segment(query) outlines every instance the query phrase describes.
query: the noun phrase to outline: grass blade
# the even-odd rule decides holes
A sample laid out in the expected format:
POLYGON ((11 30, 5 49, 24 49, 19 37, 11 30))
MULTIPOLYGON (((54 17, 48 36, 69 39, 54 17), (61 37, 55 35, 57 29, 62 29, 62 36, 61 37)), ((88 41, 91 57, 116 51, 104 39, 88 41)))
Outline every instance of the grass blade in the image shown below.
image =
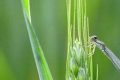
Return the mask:
POLYGON ((24 17, 25 21, 27 26, 26 25, 28 33, 31 45, 33 53, 33 54, 35 61, 38 73, 39 77, 40 80, 53 80, 53 79, 48 66, 45 59, 42 49, 40 45, 37 37, 33 27, 32 25, 30 13, 30 9, 29 0, 22 0, 22 4, 24 17))

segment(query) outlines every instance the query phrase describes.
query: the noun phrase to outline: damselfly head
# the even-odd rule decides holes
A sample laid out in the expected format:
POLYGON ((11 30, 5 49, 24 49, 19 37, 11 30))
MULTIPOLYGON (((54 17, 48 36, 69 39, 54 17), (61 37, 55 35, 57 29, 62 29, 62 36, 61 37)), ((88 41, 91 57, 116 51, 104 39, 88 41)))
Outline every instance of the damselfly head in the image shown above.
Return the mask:
POLYGON ((91 36, 90 39, 92 42, 97 42, 95 41, 99 38, 98 37, 94 35, 95 36, 91 36))

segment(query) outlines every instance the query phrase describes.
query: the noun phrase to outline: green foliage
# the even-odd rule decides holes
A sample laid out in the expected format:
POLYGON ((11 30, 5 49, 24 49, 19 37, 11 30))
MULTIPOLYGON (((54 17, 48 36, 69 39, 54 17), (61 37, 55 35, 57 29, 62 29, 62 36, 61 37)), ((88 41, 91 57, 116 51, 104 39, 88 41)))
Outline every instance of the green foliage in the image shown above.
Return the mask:
POLYGON ((0 72, 1 70, 0 76, 0 80, 10 80, 8 79, 12 80, 16 80, 14 75, 11 69, 8 64, 7 60, 4 53, 0 51, 0 65, 1 63, 0 68, 0 72))
MULTIPOLYGON (((0 53, 0 80, 39 80, 37 72, 36 67, 32 53, 31 48, 26 29, 26 25, 24 20, 23 17, 21 4, 21 0, 0 0, 0 53)), ((37 34, 37 36, 44 52, 47 62, 48 60, 49 67, 52 73, 54 80, 65 80, 65 66, 66 52, 66 48, 67 28, 66 23, 67 25, 66 14, 66 0, 30 0, 32 17, 32 23, 37 34)), ((90 31, 90 35, 95 35, 99 36, 99 38, 105 42, 108 47, 114 51, 119 58, 120 56, 120 5, 120 0, 87 0, 87 15, 89 18, 90 31)), ((96 70, 96 64, 99 64, 99 80, 116 80, 120 79, 120 75, 118 71, 116 71, 116 70, 109 60, 103 55, 97 48, 95 54, 91 57, 93 57, 93 61, 94 69, 92 70, 96 70)), ((94 71, 94 80, 96 80, 96 71, 94 71)), ((75 41, 78 40, 75 37, 75 41)), ((72 4, 74 4, 73 1, 72 4)), ((23 0, 26 1, 28 0, 23 0)))
POLYGON ((66 80, 93 80, 93 70, 92 55, 90 55, 94 53, 94 46, 91 45, 89 37, 89 23, 88 18, 86 14, 86 0, 68 0, 66 1, 67 3, 67 10, 68 26, 68 50, 67 54, 66 71, 66 80), (72 4, 73 3, 75 4, 72 4))
POLYGON ((36 65, 38 71, 39 79, 42 80, 52 80, 52 76, 49 69, 46 61, 41 47, 38 40, 33 27, 32 24, 30 14, 30 9, 29 0, 22 0, 23 11, 25 20, 27 27, 26 25, 28 33, 31 45, 33 53, 34 59, 35 59, 36 65))

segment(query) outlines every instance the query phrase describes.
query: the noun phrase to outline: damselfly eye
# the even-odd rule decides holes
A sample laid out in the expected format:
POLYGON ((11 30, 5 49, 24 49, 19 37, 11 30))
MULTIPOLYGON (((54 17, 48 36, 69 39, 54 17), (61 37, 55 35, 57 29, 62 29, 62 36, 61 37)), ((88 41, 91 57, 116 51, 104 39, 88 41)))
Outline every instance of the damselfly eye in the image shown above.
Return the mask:
POLYGON ((94 40, 98 39, 98 37, 96 36, 91 36, 91 39, 94 40))
POLYGON ((97 36, 94 36, 94 39, 98 39, 97 36))

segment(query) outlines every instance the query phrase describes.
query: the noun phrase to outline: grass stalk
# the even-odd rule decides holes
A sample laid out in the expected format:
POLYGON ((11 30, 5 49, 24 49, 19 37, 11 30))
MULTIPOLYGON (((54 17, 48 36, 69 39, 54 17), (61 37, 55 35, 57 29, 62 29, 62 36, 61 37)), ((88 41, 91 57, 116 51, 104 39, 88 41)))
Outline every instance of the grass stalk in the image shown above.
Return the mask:
MULTIPOLYGON (((66 80, 93 80, 93 66, 92 55, 90 55, 94 53, 94 51, 95 47, 91 45, 89 37, 89 23, 86 10, 86 0, 66 0, 67 8, 67 13, 68 29, 68 45, 67 52, 66 69, 66 80)), ((98 80, 98 77, 95 79, 98 80)))

